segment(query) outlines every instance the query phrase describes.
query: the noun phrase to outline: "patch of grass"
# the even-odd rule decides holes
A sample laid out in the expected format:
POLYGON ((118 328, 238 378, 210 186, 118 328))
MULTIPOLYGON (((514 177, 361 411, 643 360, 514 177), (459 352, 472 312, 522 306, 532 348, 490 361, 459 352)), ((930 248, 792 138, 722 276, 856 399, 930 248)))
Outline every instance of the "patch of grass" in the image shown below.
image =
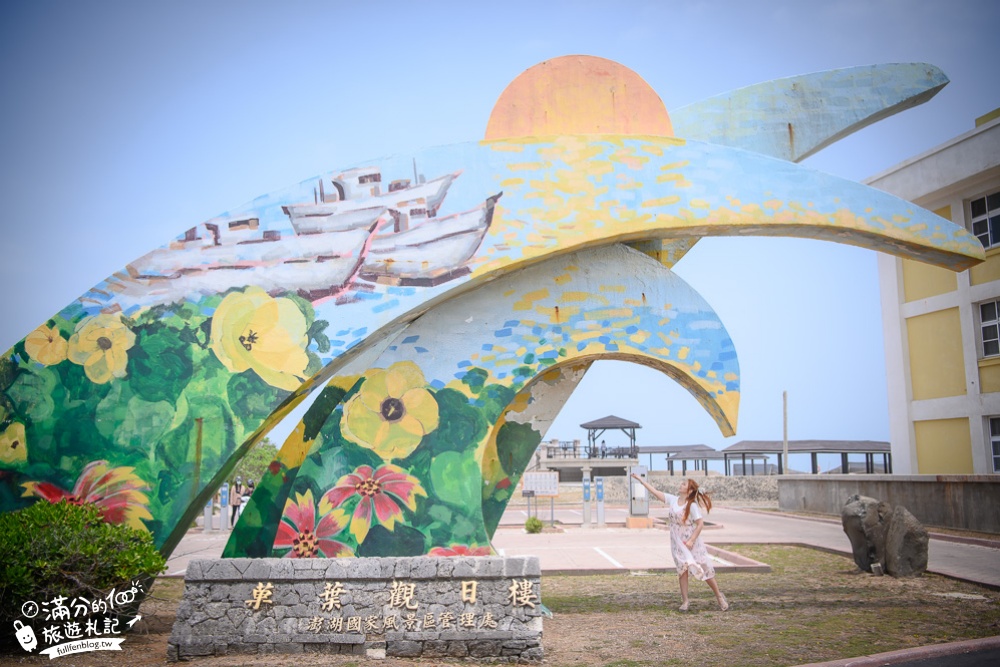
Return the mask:
POLYGON ((164 601, 178 601, 183 597, 184 584, 184 580, 180 578, 171 578, 161 577, 156 580, 150 591, 150 595, 164 601))
POLYGON ((716 578, 733 607, 722 616, 709 589, 703 583, 691 580, 691 611, 685 614, 675 610, 680 601, 677 577, 672 574, 631 577, 612 575, 580 577, 543 577, 543 599, 556 615, 546 626, 546 660, 555 667, 568 665, 560 659, 561 633, 581 633, 583 645, 595 638, 593 628, 600 628, 600 653, 622 664, 690 664, 691 659, 704 664, 737 664, 749 667, 786 665, 846 658, 918 646, 1000 634, 1000 593, 931 574, 906 580, 860 573, 849 557, 805 548, 776 545, 729 545, 726 549, 771 565, 772 573, 723 573, 716 578), (983 595, 981 600, 944 597, 944 592, 983 595))

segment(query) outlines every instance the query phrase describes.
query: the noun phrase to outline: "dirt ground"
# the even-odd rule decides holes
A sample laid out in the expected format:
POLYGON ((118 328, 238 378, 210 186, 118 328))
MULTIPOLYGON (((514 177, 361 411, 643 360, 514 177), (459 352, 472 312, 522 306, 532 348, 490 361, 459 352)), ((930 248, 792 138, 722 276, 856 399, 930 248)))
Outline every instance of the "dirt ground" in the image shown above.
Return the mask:
MULTIPOLYGON (((719 611, 707 586, 692 580, 691 611, 680 613, 677 581, 674 575, 637 573, 575 577, 542 577, 542 598, 554 616, 544 621, 544 664, 556 667, 611 667, 697 665, 791 665, 850 657, 937 643, 1000 635, 1000 593, 932 575, 911 579, 896 579, 860 573, 849 558, 798 547, 743 545, 731 550, 773 566, 772 574, 722 574, 717 579, 732 605, 728 612, 719 611)), ((143 618, 117 652, 93 652, 57 658, 57 667, 127 666, 142 667, 166 665, 166 648, 183 582, 161 579, 141 610, 143 618)), ((377 665, 381 667, 468 666, 487 662, 446 659, 392 659, 370 661, 354 656, 302 654, 290 656, 222 656, 192 660, 192 667, 227 667, 293 664, 298 667, 377 665)), ((0 656, 1 665, 50 665, 47 657, 0 656)))

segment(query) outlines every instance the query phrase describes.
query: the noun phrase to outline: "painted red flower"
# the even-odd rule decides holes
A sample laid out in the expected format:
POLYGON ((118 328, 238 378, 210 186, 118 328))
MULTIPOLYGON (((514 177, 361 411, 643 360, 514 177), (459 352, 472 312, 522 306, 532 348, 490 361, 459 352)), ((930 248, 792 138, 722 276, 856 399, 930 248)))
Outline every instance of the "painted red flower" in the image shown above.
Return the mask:
POLYGON ((114 524, 126 524, 135 529, 148 530, 141 520, 149 520, 153 518, 147 509, 148 497, 140 490, 149 488, 145 482, 133 473, 134 467, 109 468, 107 461, 93 461, 84 468, 70 492, 50 482, 28 482, 21 484, 24 489, 22 497, 36 496, 53 503, 65 500, 73 504, 93 503, 102 509, 104 521, 114 524))
POLYGON ((493 553, 491 547, 487 546, 471 546, 460 544, 454 544, 447 547, 435 547, 429 551, 428 556, 437 557, 453 557, 476 556, 489 556, 493 553))
POLYGON ((365 539, 371 526, 373 505, 375 517, 386 529, 392 531, 396 521, 402 518, 402 511, 396 501, 401 501, 411 512, 416 508, 416 495, 428 495, 417 479, 396 465, 386 464, 373 471, 373 467, 365 465, 358 467, 355 471, 340 478, 335 487, 326 492, 322 498, 337 508, 356 495, 359 499, 352 516, 350 529, 359 544, 365 539))
POLYGON ((323 498, 320 503, 318 524, 316 508, 311 490, 307 490, 305 494, 295 494, 297 500, 287 499, 273 546, 274 549, 289 549, 284 557, 290 558, 339 557, 350 557, 354 555, 353 551, 346 545, 330 538, 342 532, 348 521, 347 513, 342 510, 335 509, 323 498))

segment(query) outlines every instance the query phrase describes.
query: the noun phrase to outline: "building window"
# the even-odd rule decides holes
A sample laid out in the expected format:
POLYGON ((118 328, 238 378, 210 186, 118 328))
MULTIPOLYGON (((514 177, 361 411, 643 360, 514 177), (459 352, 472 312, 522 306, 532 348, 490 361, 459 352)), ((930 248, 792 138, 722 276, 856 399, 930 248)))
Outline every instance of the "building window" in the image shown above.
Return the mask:
POLYGON ((970 201, 971 224, 973 233, 978 237, 984 247, 989 248, 1000 245, 1000 191, 970 201))
POLYGON ((1000 314, 1000 301, 990 301, 979 304, 980 323, 981 329, 982 353, 982 357, 988 357, 1000 355, 1000 321, 998 321, 998 314, 1000 314))
POLYGON ((995 472, 1000 472, 1000 417, 989 417, 990 429, 990 434, 993 470, 995 472))

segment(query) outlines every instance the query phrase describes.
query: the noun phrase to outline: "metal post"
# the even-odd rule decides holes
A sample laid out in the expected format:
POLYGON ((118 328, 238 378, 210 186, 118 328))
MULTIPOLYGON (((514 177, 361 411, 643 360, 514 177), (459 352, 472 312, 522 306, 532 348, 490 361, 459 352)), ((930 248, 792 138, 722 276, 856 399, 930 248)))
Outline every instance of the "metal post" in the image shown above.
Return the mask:
POLYGON ((550 524, 553 528, 555 524, 554 513, 554 497, 550 496, 550 524))
POLYGON ((591 480, 589 470, 582 479, 583 485, 583 504, 582 521, 584 527, 590 527, 591 519, 591 480))
POLYGON ((214 495, 209 498, 204 509, 204 532, 210 532, 214 530, 213 521, 214 495))
POLYGON ((783 470, 787 470, 788 466, 788 434, 787 403, 787 391, 783 391, 783 455, 781 460, 779 460, 779 474, 783 474, 783 470))
POLYGON ((841 455, 841 462, 842 474, 848 474, 849 470, 848 459, 848 454, 844 451, 841 455))

